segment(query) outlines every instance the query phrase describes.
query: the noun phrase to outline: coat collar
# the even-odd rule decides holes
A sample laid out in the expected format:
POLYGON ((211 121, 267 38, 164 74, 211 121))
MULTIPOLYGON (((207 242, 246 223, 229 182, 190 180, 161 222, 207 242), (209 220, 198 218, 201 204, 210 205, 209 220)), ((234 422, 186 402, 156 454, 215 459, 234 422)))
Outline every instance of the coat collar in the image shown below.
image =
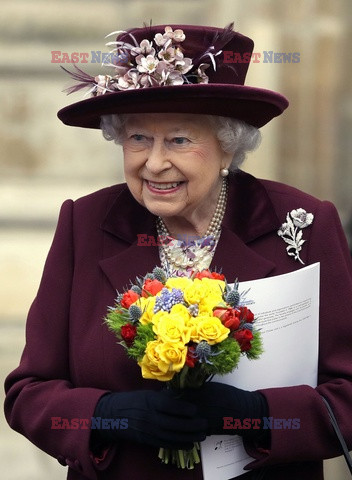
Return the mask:
MULTIPOLYGON (((221 269, 230 282, 235 275, 241 281, 265 277, 274 269, 275 264, 254 251, 248 244, 262 236, 278 229, 281 224, 275 212, 274 207, 262 182, 241 170, 229 177, 229 189, 227 206, 223 222, 222 232, 210 269, 221 269)), ((127 281, 152 270, 154 266, 160 264, 158 246, 142 247, 137 245, 138 235, 142 233, 156 238, 155 216, 135 201, 126 185, 117 196, 102 225, 102 229, 131 245, 118 254, 99 262, 114 288, 121 287, 121 281, 125 285, 127 281)))

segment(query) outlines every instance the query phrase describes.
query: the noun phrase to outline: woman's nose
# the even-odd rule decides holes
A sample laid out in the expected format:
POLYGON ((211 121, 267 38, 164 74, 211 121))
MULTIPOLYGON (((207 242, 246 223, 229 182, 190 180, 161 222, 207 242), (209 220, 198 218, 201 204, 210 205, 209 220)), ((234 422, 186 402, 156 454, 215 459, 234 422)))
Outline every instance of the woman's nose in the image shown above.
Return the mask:
POLYGON ((164 142, 154 140, 148 152, 147 160, 145 164, 148 170, 153 174, 157 174, 166 169, 170 168, 171 162, 169 156, 169 152, 164 142))

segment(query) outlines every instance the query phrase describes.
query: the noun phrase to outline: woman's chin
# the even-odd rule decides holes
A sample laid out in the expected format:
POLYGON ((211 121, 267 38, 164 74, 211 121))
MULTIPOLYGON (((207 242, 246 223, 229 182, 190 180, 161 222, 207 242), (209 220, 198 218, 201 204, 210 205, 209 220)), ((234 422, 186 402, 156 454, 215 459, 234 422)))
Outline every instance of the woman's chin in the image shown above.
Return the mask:
POLYGON ((181 215, 181 211, 170 206, 170 208, 165 207, 158 205, 153 202, 145 202, 145 204, 144 204, 148 211, 157 216, 163 218, 167 218, 175 216, 180 216, 181 215))
POLYGON ((172 200, 170 197, 169 201, 166 197, 159 198, 155 198, 154 196, 146 194, 147 195, 143 195, 143 201, 142 203, 148 211, 157 216, 163 217, 182 216, 182 212, 185 207, 185 202, 180 198, 176 198, 176 194, 172 200))

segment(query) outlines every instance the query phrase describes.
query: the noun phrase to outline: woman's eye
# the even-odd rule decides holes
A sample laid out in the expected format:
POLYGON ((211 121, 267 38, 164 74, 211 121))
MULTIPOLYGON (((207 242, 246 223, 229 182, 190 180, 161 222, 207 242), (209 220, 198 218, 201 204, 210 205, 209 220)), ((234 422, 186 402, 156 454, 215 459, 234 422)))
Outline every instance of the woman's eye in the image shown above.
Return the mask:
POLYGON ((143 141, 145 138, 145 136, 141 134, 135 134, 130 137, 131 139, 136 141, 139 142, 143 141))
POLYGON ((175 143, 177 145, 183 145, 189 142, 188 138, 184 137, 176 137, 173 139, 173 143, 175 143))

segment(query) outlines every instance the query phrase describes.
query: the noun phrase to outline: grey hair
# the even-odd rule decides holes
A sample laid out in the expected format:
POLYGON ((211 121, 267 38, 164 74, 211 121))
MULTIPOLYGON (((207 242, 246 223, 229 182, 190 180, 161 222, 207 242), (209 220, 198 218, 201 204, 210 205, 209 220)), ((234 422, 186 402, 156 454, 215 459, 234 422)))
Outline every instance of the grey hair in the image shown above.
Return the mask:
MULTIPOLYGON (((243 162, 247 153, 256 149, 259 145, 261 141, 261 134, 259 129, 240 120, 233 118, 220 116, 206 115, 216 130, 216 135, 219 141, 220 145, 224 152, 232 154, 232 161, 229 170, 236 171, 243 162)), ((117 144, 122 145, 124 137, 124 126, 126 119, 126 115, 115 114, 101 116, 101 127, 104 138, 117 144)))

